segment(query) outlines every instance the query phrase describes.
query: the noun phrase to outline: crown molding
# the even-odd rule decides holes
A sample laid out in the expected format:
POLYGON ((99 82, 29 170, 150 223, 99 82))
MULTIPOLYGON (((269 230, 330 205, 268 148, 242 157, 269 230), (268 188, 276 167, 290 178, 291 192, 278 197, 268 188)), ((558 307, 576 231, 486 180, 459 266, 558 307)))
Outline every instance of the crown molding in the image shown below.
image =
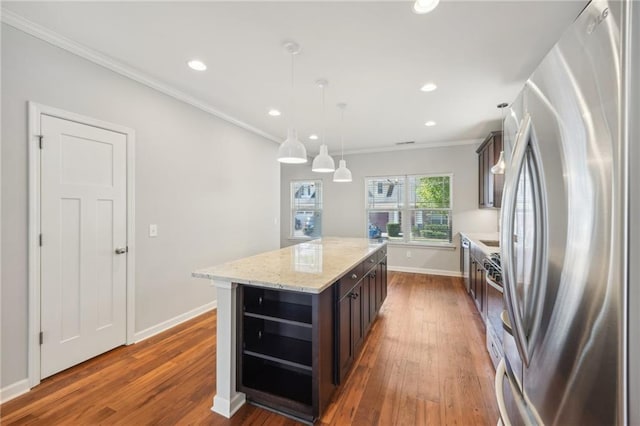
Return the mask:
MULTIPOLYGON (((345 150, 344 155, 362 154, 386 152, 396 152, 401 151, 421 149, 444 148, 467 145, 479 145, 484 139, 467 139, 469 140, 451 141, 442 141, 430 143, 417 143, 408 145, 381 147, 375 148, 377 147, 352 150, 345 150)), ((331 155, 339 156, 341 152, 332 152, 331 155)))
POLYGON ((203 101, 185 93, 144 73, 134 69, 117 60, 63 36, 29 20, 3 7, 1 11, 1 21, 14 28, 101 66, 176 99, 241 128, 274 142, 281 143, 280 139, 243 121, 222 112, 203 101))

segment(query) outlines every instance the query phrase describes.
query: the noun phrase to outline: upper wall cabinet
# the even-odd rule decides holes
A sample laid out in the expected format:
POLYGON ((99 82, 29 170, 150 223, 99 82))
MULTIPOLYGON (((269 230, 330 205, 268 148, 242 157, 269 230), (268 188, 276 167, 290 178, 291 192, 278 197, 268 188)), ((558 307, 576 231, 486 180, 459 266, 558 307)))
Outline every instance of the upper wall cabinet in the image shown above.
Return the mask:
POLYGON ((479 208, 500 208, 501 204, 504 182, 504 174, 491 174, 491 167, 498 161, 501 152, 503 148, 502 131, 496 131, 490 133, 477 150, 479 165, 479 208))

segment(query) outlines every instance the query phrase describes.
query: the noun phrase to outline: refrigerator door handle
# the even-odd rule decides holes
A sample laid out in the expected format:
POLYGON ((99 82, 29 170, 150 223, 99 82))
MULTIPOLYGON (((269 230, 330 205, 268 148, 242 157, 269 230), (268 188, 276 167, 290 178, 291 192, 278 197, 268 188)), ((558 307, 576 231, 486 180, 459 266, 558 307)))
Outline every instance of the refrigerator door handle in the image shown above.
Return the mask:
POLYGON ((529 365, 529 358, 525 328, 523 322, 523 316, 519 308, 515 286, 515 269, 513 253, 514 235, 514 221, 516 205, 515 201, 517 184, 526 155, 527 142, 530 136, 532 127, 530 114, 526 113, 514 144, 512 162, 505 172, 505 183, 504 202, 502 213, 503 232, 501 234, 501 254, 505 303, 518 350, 525 365, 529 365))

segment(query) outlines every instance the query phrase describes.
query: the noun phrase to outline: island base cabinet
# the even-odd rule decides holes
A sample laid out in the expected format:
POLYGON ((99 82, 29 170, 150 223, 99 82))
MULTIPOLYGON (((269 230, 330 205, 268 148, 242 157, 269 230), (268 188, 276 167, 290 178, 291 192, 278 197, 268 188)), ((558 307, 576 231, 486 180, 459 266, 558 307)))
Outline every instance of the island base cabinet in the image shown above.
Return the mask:
POLYGON ((376 288, 376 313, 380 309, 387 295, 387 274, 386 259, 377 265, 375 276, 376 288))
POLYGON ((331 289, 319 294, 311 294, 276 290, 240 285, 238 299, 238 365, 237 376, 238 390, 245 393, 249 401, 261 405, 307 422, 315 420, 329 401, 334 389, 333 380, 332 302, 333 296, 331 289))
POLYGON ((360 270, 365 269, 370 269, 355 285, 346 291, 341 282, 336 288, 336 329, 335 333, 336 339, 336 361, 335 384, 342 384, 359 352, 387 294, 387 283, 386 252, 374 254, 362 264, 368 267, 360 266, 360 270))
POLYGON ((312 376, 311 371, 297 368, 269 360, 248 355, 243 355, 242 363, 243 367, 243 380, 241 390, 247 394, 250 400, 269 406, 277 405, 280 410, 290 415, 309 420, 313 418, 312 403, 312 376))
POLYGON ((386 248, 373 253, 365 260, 354 267, 329 288, 317 294, 238 284, 237 303, 237 369, 236 374, 237 390, 245 394, 249 402, 260 405, 305 422, 313 422, 323 413, 338 385, 344 380, 363 345, 370 327, 386 297, 387 288, 386 275, 386 248))
POLYGON ((337 379, 337 383, 341 382, 348 372, 358 351, 362 345, 364 337, 363 310, 363 303, 364 297, 362 297, 364 280, 363 280, 338 302, 338 321, 339 325, 338 360, 339 371, 337 379))

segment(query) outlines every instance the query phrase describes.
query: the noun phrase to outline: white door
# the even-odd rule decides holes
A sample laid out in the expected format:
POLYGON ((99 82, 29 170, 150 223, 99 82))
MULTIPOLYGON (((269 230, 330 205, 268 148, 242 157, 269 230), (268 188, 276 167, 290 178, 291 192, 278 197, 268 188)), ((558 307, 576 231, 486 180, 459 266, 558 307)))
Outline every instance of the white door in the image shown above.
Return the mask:
POLYGON ((43 142, 41 153, 41 322, 42 337, 41 356, 41 379, 126 343, 126 219, 127 215, 126 194, 126 135, 42 114, 40 119, 43 142))

